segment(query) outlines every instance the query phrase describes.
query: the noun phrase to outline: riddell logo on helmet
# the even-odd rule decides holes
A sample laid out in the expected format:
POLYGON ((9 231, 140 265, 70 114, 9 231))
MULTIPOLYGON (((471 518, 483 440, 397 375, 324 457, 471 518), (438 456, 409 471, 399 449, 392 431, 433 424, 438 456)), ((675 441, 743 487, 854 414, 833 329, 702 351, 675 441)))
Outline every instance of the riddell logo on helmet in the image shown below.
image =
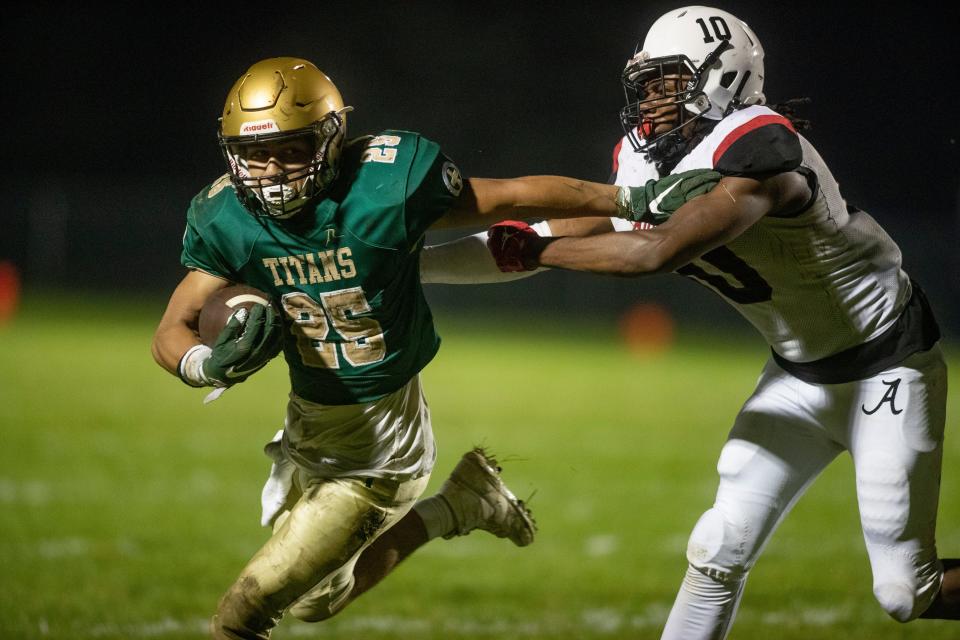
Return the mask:
POLYGON ((244 123, 241 127, 239 135, 246 135, 275 131, 279 128, 273 120, 261 120, 244 123))

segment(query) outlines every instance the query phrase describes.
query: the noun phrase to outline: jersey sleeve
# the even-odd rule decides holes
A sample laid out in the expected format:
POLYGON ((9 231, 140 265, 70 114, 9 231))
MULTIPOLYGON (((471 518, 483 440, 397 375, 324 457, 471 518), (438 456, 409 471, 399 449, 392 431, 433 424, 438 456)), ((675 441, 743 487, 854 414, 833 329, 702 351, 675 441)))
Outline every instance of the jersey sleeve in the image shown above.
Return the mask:
POLYGON ((230 280, 237 280, 236 275, 216 249, 204 239, 198 219, 195 200, 188 211, 187 218, 187 223, 183 238, 183 246, 181 254, 181 263, 189 269, 198 270, 230 280))
POLYGON ((456 164, 443 154, 437 144, 422 137, 418 141, 418 147, 414 161, 411 166, 407 186, 404 219, 408 242, 412 245, 419 241, 428 228, 450 209, 459 197, 463 187, 463 178, 456 164))
POLYGON ((788 119, 778 114, 770 112, 750 119, 738 126, 725 136, 713 154, 713 167, 725 176, 762 177, 795 170, 800 166, 802 159, 802 150, 799 138, 793 126, 788 119))

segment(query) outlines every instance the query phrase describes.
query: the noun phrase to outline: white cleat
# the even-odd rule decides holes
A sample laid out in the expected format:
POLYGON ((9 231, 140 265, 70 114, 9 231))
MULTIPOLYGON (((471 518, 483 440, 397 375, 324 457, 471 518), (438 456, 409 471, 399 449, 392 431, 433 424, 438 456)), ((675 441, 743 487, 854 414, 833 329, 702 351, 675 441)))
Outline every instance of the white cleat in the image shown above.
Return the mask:
POLYGON ((526 546, 533 542, 536 530, 536 525, 529 510, 509 489, 500 478, 500 468, 494 458, 488 455, 483 448, 477 447, 463 455, 448 479, 443 484, 439 493, 450 506, 456 521, 456 529, 445 538, 468 534, 475 529, 485 530, 501 538, 508 538, 518 546, 526 546))

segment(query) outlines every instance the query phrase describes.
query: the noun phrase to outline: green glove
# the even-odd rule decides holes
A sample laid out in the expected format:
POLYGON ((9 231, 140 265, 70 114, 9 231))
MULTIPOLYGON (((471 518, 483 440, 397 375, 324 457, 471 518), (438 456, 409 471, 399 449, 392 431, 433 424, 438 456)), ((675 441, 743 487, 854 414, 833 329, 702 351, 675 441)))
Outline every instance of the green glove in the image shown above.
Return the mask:
POLYGON ((256 304, 248 311, 242 308, 234 313, 219 335, 209 355, 201 364, 202 375, 206 382, 212 386, 223 387, 242 382, 265 365, 280 352, 283 336, 283 328, 279 315, 273 307, 256 304))
POLYGON ((636 222, 646 222, 656 225, 663 223, 678 209, 689 200, 710 191, 722 178, 720 173, 707 169, 697 169, 670 175, 658 180, 651 179, 642 187, 619 187, 616 201, 619 212, 618 216, 636 222))

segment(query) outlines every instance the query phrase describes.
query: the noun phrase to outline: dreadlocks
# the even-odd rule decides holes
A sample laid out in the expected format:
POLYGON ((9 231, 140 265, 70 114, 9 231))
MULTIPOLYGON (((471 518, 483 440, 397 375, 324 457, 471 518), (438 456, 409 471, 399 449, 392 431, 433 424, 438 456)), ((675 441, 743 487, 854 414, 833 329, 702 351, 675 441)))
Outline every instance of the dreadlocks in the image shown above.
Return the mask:
POLYGON ((796 112, 797 108, 810 104, 812 100, 808 97, 799 97, 790 99, 768 106, 772 110, 787 118, 797 131, 806 131, 811 129, 812 125, 811 121, 798 116, 796 112))

